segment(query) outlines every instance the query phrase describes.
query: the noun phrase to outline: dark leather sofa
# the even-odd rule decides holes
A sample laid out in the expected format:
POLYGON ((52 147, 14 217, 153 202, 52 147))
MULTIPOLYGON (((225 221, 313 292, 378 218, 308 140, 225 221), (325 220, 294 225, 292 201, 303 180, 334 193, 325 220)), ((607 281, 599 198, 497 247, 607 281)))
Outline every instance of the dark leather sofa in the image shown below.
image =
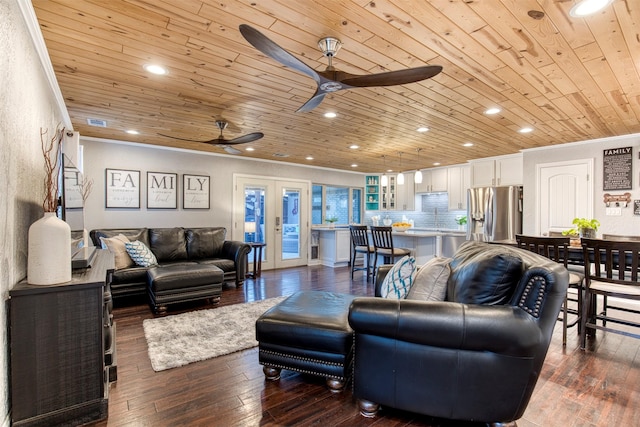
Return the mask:
MULTIPOLYGON (((539 255, 515 248, 478 242, 467 242, 458 250, 449 264, 451 271, 447 284, 446 301, 440 302, 375 298, 356 298, 350 307, 349 322, 354 332, 354 393, 363 415, 373 417, 381 405, 447 419, 492 423, 511 422, 520 418, 525 410, 533 391, 546 355, 558 314, 565 297, 568 284, 568 273, 563 266, 539 255)), ((379 268, 376 279, 376 295, 380 295, 380 286, 390 266, 379 268)))
MULTIPOLYGON (((215 265, 223 271, 223 282, 234 282, 237 287, 243 284, 246 271, 246 258, 251 249, 245 242, 225 240, 227 230, 223 227, 185 228, 179 227, 173 228, 153 228, 97 229, 91 230, 90 235, 94 246, 101 247, 100 237, 113 237, 123 233, 131 241, 140 240, 153 252, 156 257, 159 265, 202 264, 215 265)), ((114 272, 111 285, 111 291, 114 298, 136 295, 146 295, 148 290, 148 282, 147 267, 133 266, 127 268, 119 269, 114 272)))

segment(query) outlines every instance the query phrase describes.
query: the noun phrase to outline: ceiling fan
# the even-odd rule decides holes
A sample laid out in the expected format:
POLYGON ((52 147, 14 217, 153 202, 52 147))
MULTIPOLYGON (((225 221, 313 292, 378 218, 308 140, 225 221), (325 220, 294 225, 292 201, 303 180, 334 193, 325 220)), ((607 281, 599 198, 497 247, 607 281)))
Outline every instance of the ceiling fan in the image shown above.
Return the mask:
POLYGON ((442 71, 442 66, 433 65, 367 75, 356 75, 336 70, 332 65, 332 59, 343 44, 337 38, 326 37, 319 40, 318 44, 323 53, 328 59, 329 63, 325 71, 316 71, 285 50, 254 28, 245 24, 240 24, 239 29, 244 38, 259 51, 286 66, 308 75, 316 81, 317 87, 315 94, 303 105, 296 112, 306 112, 312 110, 320 104, 326 94, 350 88, 400 85, 419 81, 433 77, 442 71))
POLYGON ((228 126, 228 122, 223 120, 216 120, 215 123, 220 131, 219 137, 208 141, 200 141, 176 137, 168 135, 158 134, 162 136, 180 140, 203 143, 215 145, 224 149, 228 154, 240 154, 241 151, 231 146, 240 144, 249 143, 257 140, 263 138, 264 134, 261 132, 256 132, 231 139, 227 139, 223 138, 223 131, 228 126))

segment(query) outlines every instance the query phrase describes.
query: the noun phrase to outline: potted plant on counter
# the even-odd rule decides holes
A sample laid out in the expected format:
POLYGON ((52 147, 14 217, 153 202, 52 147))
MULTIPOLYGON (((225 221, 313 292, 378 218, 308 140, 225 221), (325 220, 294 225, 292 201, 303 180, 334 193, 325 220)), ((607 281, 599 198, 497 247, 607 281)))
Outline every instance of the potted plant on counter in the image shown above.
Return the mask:
POLYGON ((562 232, 563 235, 578 236, 581 238, 596 238, 596 233, 600 225, 600 221, 594 219, 579 218, 575 217, 572 222, 574 228, 562 232))
POLYGON ((457 216, 455 219, 456 223, 458 224, 458 228, 461 230, 464 230, 467 223, 467 216, 463 216, 465 215, 461 216, 457 216))
POLYGON ((336 216, 326 217, 325 221, 329 224, 330 228, 334 228, 335 226, 335 222, 339 221, 338 220, 338 218, 336 216))

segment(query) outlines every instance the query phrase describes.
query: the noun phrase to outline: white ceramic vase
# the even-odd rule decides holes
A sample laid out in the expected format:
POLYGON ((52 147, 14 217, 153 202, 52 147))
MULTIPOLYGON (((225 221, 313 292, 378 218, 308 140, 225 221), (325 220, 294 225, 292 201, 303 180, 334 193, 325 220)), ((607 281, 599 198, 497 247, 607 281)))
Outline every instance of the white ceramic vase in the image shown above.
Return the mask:
POLYGON ((54 212, 45 212, 44 216, 30 226, 28 236, 28 260, 27 283, 37 285, 49 285, 67 282, 71 280, 71 230, 67 223, 56 216, 54 212))

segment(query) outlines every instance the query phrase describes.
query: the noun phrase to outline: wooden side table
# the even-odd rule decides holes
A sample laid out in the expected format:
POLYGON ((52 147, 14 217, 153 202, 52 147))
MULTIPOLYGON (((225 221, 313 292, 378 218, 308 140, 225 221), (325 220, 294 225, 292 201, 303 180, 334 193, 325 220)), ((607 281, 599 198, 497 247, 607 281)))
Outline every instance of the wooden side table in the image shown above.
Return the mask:
POLYGON ((262 251, 262 250, 266 245, 266 243, 260 242, 247 242, 247 244, 251 246, 253 253, 253 269, 252 273, 248 272, 248 257, 247 260, 247 269, 246 267, 247 272, 246 277, 249 278, 257 278, 261 276, 262 251))

